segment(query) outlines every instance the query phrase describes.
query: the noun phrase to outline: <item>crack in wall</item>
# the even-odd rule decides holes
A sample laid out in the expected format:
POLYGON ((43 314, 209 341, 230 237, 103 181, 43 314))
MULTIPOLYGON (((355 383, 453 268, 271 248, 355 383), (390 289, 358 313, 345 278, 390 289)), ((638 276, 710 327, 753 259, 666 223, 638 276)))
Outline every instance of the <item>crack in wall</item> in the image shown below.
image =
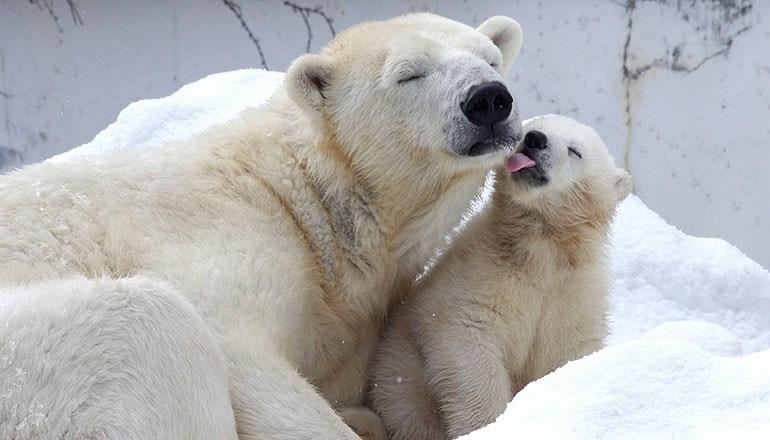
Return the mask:
POLYGON ((636 8, 636 0, 628 0, 625 7, 628 18, 626 28, 627 33, 622 55, 622 65, 625 111, 625 120, 626 136, 623 161, 624 167, 629 173, 631 172, 629 159, 630 155, 630 149, 632 138, 632 133, 633 119, 631 105, 631 88, 633 79, 630 74, 629 61, 629 50, 632 36, 633 24, 633 13, 636 8))
MULTIPOLYGON (((288 7, 295 13, 299 14, 302 19, 306 29, 307 34, 306 47, 306 52, 310 52, 314 38, 313 29, 310 20, 311 15, 316 15, 322 18, 328 27, 332 36, 336 36, 336 30, 333 24, 334 20, 324 12, 320 6, 314 7, 308 7, 297 4, 290 1, 284 1, 283 5, 288 7)), ((234 0, 222 0, 222 3, 235 15, 241 26, 246 32, 248 37, 256 47, 259 55, 261 64, 264 69, 269 70, 265 55, 260 42, 251 28, 245 20, 241 6, 234 0)))
POLYGON ((692 73, 696 71, 709 61, 720 56, 726 56, 729 52, 733 44, 734 39, 752 28, 751 24, 740 29, 726 39, 722 48, 712 53, 705 56, 692 66, 689 66, 681 60, 682 50, 681 44, 674 47, 669 56, 657 58, 651 62, 632 70, 626 70, 626 65, 624 65, 624 75, 631 80, 637 80, 646 72, 653 68, 660 68, 686 74, 692 73))
MULTIPOLYGON (((0 172, 22 163, 24 154, 8 145, 0 144, 0 172)), ((11 126, 9 100, 14 96, 4 89, 0 89, 0 96, 2 97, 3 117, 3 126, 9 145, 11 140, 11 126)), ((0 85, 6 87, 5 78, 5 60, 3 51, 0 49, 0 85)))
POLYGON ((668 70, 674 72, 688 75, 698 70, 711 60, 721 56, 728 56, 735 39, 752 28, 753 24, 746 25, 731 33, 723 35, 724 27, 747 16, 753 9, 753 5, 745 0, 708 0, 704 1, 692 0, 627 0, 624 6, 627 15, 626 36, 622 54, 623 91, 626 134, 623 162, 626 169, 630 171, 630 153, 633 135, 633 105, 632 92, 636 82, 647 72, 655 68, 668 70), (676 7, 681 19, 687 22, 693 19, 692 13, 696 7, 706 5, 711 11, 720 13, 719 19, 706 22, 707 18, 695 16, 701 21, 696 27, 696 31, 705 32, 709 30, 718 41, 718 49, 699 57, 698 61, 689 63, 682 58, 684 43, 674 45, 672 50, 666 49, 666 54, 640 66, 632 66, 631 45, 634 27, 634 14, 639 3, 645 1, 676 7))
MULTIPOLYGON (((4 116, 3 120, 4 126, 5 131, 8 137, 8 140, 10 143, 11 127, 9 101, 12 97, 10 93, 6 91, 8 89, 2 91, 4 116)), ((5 63, 4 52, 0 49, 0 83, 6 88, 6 82, 5 63)))
POLYGON ((222 0, 223 4, 236 16, 241 26, 246 32, 249 38, 255 46, 258 52, 262 66, 265 70, 269 70, 265 56, 258 38, 254 34, 249 26, 244 19, 241 7, 235 0, 222 0))
POLYGON ((310 52, 313 39, 312 25, 310 25, 309 18, 311 14, 320 15, 326 23, 333 37, 336 36, 336 31, 333 25, 333 19, 324 13, 320 6, 313 8, 301 6, 289 1, 284 1, 283 4, 291 8, 294 13, 299 13, 305 25, 307 34, 306 52, 310 52))
POLYGON ((77 26, 82 26, 84 23, 82 18, 77 8, 76 4, 74 0, 66 0, 67 5, 68 5, 73 23, 77 26))

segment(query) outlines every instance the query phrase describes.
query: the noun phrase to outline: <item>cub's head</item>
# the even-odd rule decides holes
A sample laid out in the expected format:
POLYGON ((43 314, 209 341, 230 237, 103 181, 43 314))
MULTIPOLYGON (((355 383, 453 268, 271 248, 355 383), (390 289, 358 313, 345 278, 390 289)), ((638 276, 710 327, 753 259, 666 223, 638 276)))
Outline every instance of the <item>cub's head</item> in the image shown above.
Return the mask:
POLYGON ((520 121, 514 97, 506 84, 505 77, 521 46, 522 36, 518 23, 508 17, 492 17, 475 29, 454 21, 430 14, 412 14, 385 21, 363 23, 341 33, 319 53, 300 56, 288 69, 285 86, 291 98, 309 118, 322 136, 344 155, 347 160, 362 167, 398 168, 411 161, 422 165, 435 164, 454 170, 472 167, 492 167, 521 137, 520 121))
POLYGON ((505 186, 507 191, 519 204, 567 218, 577 216, 581 217, 604 216, 613 211, 616 204, 628 195, 632 188, 631 177, 626 171, 616 166, 607 148, 597 133, 591 128, 566 117, 554 115, 548 115, 526 121, 524 125, 524 137, 514 152, 506 161, 506 172, 511 182, 505 186))

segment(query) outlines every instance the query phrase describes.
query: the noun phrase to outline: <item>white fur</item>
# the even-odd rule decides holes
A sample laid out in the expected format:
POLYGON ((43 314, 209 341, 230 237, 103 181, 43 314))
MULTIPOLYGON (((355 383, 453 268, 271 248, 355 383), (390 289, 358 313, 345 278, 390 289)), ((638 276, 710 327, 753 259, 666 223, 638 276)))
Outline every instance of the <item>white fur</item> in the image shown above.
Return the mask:
POLYGON ((521 388, 567 362, 599 349, 606 334, 605 319, 608 271, 603 251, 614 206, 630 189, 627 173, 615 167, 604 144, 593 130, 564 117, 551 116, 526 123, 525 130, 538 129, 547 135, 552 166, 547 169, 552 182, 538 188, 514 179, 506 169, 498 169, 492 200, 468 226, 404 302, 395 308, 386 336, 377 351, 371 374, 370 405, 381 416, 391 439, 452 439, 492 422, 521 388), (567 146, 581 149, 582 160, 568 153, 567 146))
MULTIPOLYGON (((121 438, 227 438, 318 439, 357 438, 332 408, 363 404, 367 367, 389 304, 410 284, 446 234, 456 225, 481 186, 487 169, 499 161, 503 151, 473 158, 457 154, 475 140, 472 130, 464 132, 459 103, 472 85, 481 80, 505 81, 482 55, 496 56, 501 66, 509 65, 512 41, 503 42, 503 51, 484 35, 467 26, 427 13, 365 24, 339 34, 321 54, 302 56, 289 68, 285 83, 265 107, 243 112, 239 118, 189 141, 148 152, 124 152, 71 164, 43 163, 0 177, 0 347, 7 351, 0 364, 0 433, 18 438, 62 437, 79 438, 103 433, 121 438), (430 58, 433 75, 422 88, 392 82, 391 60, 402 62, 410 55, 417 65, 430 58)), ((515 112, 505 124, 519 130, 515 112)))
POLYGON ((93 281, 80 278, 66 281, 56 281, 0 290, 0 308, 4 325, 0 326, 0 415, 0 439, 34 438, 45 439, 68 438, 235 438, 235 424, 228 394, 225 364, 213 335, 196 310, 169 285, 145 279, 113 280, 101 279, 93 281))

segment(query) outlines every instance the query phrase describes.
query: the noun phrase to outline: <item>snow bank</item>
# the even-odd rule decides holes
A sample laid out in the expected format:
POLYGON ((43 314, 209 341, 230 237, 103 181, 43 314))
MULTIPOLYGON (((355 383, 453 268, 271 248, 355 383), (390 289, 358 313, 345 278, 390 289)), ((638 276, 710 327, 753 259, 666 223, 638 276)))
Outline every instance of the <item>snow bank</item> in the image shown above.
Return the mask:
POLYGON ((522 390, 508 406, 505 414, 495 423, 464 438, 468 440, 507 439, 730 439, 769 438, 770 427, 770 349, 738 358, 716 356, 695 345, 675 339, 657 338, 633 341, 609 347, 595 354, 571 363, 522 390))
MULTIPOLYGON (((505 414, 494 424, 466 437, 470 440, 520 438, 588 439, 621 438, 770 438, 770 273, 723 240, 690 237, 665 222, 633 195, 623 202, 614 223, 611 253, 614 275, 611 303, 609 348, 567 365, 524 389, 509 405, 505 414)), ((186 137, 231 118, 244 108, 261 104, 282 80, 282 74, 251 69, 212 75, 184 87, 167 98, 139 101, 128 106, 111 125, 97 135, 92 142, 50 160, 66 161, 119 148, 153 148, 172 140, 186 137)))
POLYGON ((170 96, 162 98, 141 100, 128 105, 118 116, 116 121, 100 132, 91 142, 51 158, 48 160, 58 162, 121 148, 152 148, 160 146, 165 142, 190 136, 200 132, 208 127, 222 123, 234 117, 246 107, 257 106, 265 102, 282 81, 284 74, 257 69, 245 69, 229 72, 214 74, 184 86, 170 96))
POLYGON ((691 237, 668 224, 645 206, 638 197, 629 197, 620 207, 614 226, 611 255, 614 275, 611 321, 612 334, 607 343, 616 344, 637 338, 658 325, 666 322, 684 320, 705 321, 724 327, 740 339, 746 353, 770 348, 770 273, 730 244, 720 239, 691 237))

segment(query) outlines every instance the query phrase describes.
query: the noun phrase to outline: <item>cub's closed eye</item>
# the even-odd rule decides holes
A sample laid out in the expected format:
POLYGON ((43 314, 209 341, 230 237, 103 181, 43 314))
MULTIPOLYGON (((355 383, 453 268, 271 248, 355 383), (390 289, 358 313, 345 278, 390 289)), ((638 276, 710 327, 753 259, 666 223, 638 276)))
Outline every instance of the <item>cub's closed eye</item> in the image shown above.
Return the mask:
POLYGON ((582 159, 582 156, 580 152, 574 148, 572 147, 568 147, 568 151, 569 153, 574 155, 581 159, 582 159))
POLYGON ((426 76, 423 74, 412 74, 408 76, 397 80, 398 84, 402 84, 407 82, 416 80, 424 78, 426 76))

